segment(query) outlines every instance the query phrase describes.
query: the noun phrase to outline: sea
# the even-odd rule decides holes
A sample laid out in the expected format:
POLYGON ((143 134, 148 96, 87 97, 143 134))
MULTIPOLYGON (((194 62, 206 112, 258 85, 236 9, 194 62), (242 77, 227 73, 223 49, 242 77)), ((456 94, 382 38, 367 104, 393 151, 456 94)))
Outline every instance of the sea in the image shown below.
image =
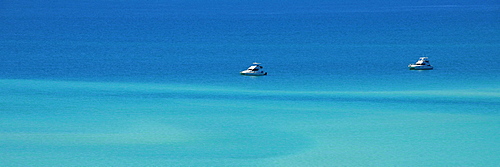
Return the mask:
POLYGON ((263 166, 276 167, 313 166, 500 166, 500 2, 496 0, 475 1, 471 0, 353 0, 107 0, 1 0, 0 5, 0 166, 13 167, 40 166, 263 166), (245 76, 238 74, 255 62, 261 63, 268 76, 245 76), (408 70, 408 64, 415 62, 421 57, 428 57, 434 70, 408 70))

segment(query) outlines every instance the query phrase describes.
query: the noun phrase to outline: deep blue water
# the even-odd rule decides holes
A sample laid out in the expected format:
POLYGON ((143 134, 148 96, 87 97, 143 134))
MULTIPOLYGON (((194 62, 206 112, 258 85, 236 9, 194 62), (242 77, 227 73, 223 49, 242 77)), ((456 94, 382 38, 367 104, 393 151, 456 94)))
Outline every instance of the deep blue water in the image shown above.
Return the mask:
POLYGON ((0 7, 0 164, 6 166, 147 166, 479 166, 497 166, 499 157, 500 67, 500 3, 496 1, 356 1, 352 2, 334 1, 191 1, 108 1, 80 0, 76 1, 3 1, 0 7), (238 75, 253 62, 262 62, 269 76, 251 77, 238 75), (422 56, 428 56, 435 69, 427 71, 408 70, 406 66, 422 56))

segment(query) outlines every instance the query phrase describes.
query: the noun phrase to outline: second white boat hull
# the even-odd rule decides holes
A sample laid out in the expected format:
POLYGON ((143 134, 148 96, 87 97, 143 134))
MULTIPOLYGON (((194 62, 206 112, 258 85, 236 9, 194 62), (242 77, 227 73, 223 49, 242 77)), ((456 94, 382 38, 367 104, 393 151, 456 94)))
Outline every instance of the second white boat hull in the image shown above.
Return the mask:
POLYGON ((424 65, 410 65, 408 66, 410 70, 432 70, 433 68, 432 66, 424 65))
POLYGON ((260 76, 267 75, 267 72, 246 72, 244 71, 239 73, 242 75, 255 76, 260 76))

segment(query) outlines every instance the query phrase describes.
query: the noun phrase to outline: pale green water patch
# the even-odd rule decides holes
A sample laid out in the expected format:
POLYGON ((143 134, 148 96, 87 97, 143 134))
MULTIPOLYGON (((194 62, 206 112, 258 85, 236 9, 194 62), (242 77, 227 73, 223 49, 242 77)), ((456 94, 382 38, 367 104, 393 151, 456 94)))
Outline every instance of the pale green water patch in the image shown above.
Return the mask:
POLYGON ((477 116, 457 114, 423 113, 395 113, 390 114, 372 115, 346 119, 332 119, 308 122, 297 121, 283 127, 297 133, 306 133, 317 142, 316 148, 298 154, 291 155, 285 158, 273 158, 270 162, 278 166, 296 165, 301 166, 390 166, 394 165, 401 166, 440 166, 444 165, 461 166, 494 166, 498 164, 499 146, 498 141, 500 124, 498 116, 477 116))

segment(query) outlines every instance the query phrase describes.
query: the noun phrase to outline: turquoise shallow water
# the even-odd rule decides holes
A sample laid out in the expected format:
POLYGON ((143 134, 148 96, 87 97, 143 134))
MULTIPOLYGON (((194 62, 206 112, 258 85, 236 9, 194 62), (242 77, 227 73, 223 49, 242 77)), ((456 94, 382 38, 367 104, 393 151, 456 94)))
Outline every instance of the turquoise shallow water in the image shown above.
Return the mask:
POLYGON ((439 2, 374 1, 369 3, 359 2, 315 1, 301 2, 211 2, 105 1, 83 0, 69 3, 60 1, 7 2, 0 6, 0 112, 0 166, 499 166, 500 110, 500 70, 498 66, 500 51, 499 3, 494 2, 471 2, 467 1, 439 2), (239 72, 255 61, 261 62, 270 75, 262 77, 240 76, 239 72), (428 56, 435 69, 427 71, 407 70, 407 64, 416 62, 420 56, 428 56))
POLYGON ((268 91, 187 85, 81 82, 69 81, 2 80, 1 156, 5 166, 67 166, 93 166, 98 165, 127 166, 132 165, 187 166, 191 165, 200 166, 210 165, 219 166, 247 165, 254 166, 368 166, 405 165, 439 166, 443 165, 494 166, 498 164, 499 90, 481 91, 454 90, 397 92, 384 91, 374 92, 353 92, 268 91))

